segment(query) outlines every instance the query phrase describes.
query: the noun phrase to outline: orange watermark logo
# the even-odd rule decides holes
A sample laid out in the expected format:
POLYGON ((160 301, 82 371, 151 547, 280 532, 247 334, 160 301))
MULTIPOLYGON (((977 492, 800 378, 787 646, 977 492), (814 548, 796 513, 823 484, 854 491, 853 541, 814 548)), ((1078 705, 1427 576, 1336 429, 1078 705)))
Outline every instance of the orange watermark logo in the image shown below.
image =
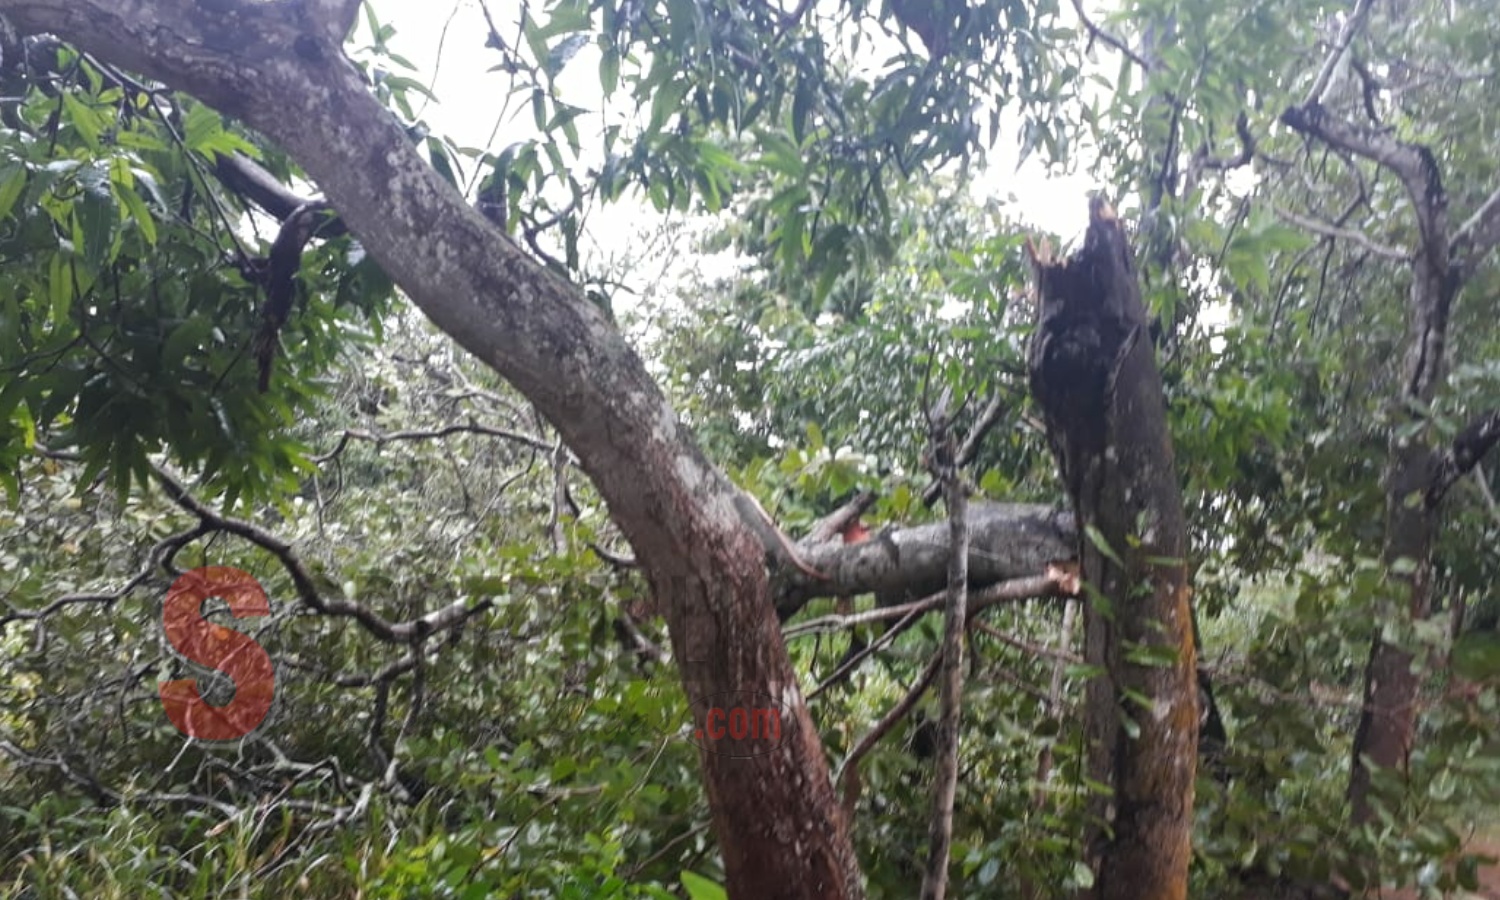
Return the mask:
POLYGON ((171 585, 163 607, 163 625, 168 641, 185 659, 225 674, 236 686, 232 701, 220 706, 210 704, 199 692, 196 680, 189 677, 160 683, 160 696, 168 718, 185 736, 208 741, 232 741, 243 737, 258 727, 269 713, 275 696, 275 670, 269 655, 252 637, 205 620, 202 605, 211 598, 221 599, 235 619, 270 615, 269 601, 261 584, 246 572, 232 567, 212 566, 188 570, 171 585))

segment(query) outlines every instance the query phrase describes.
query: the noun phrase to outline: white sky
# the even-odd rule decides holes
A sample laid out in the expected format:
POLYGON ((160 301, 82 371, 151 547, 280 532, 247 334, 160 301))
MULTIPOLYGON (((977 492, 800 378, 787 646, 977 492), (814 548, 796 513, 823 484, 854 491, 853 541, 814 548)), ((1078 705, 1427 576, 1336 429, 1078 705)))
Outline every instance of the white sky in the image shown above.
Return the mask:
MULTIPOLYGON (((389 46, 419 68, 418 77, 431 86, 439 101, 420 111, 435 133, 453 138, 460 145, 500 151, 504 146, 536 136, 529 101, 524 97, 513 99, 503 115, 510 78, 505 72, 486 72, 500 60, 497 52, 483 46, 488 30, 477 0, 372 0, 379 18, 398 30, 389 46)), ((1034 157, 1017 171, 1013 117, 1009 136, 1003 129, 986 170, 976 179, 976 195, 1000 200, 1010 214, 1069 240, 1082 234, 1087 221, 1087 191, 1094 187, 1087 175, 1049 176, 1034 157)), ((590 213, 584 245, 602 256, 621 256, 630 250, 622 244, 638 239, 645 228, 662 218, 646 203, 633 201, 628 193, 621 201, 590 213)), ((558 80, 561 96, 574 104, 597 109, 604 103, 599 86, 597 54, 590 43, 571 61, 558 80)), ((520 11, 520 0, 489 0, 489 11, 507 39, 520 11)), ((600 119, 577 121, 586 152, 592 134, 597 138, 600 119)), ((612 111, 616 118, 626 111, 621 99, 612 111)), ((362 25, 354 37, 358 45, 366 42, 362 25)))

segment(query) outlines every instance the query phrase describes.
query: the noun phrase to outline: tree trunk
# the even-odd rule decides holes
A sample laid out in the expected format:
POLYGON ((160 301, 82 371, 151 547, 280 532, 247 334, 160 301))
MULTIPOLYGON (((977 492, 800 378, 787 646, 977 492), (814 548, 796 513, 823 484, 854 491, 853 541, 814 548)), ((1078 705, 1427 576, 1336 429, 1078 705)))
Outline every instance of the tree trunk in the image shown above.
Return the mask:
POLYGON ((1085 592, 1085 659, 1099 671, 1087 687, 1085 711, 1089 777, 1113 790, 1091 802, 1092 824, 1084 845, 1096 881, 1093 897, 1170 899, 1186 897, 1198 731, 1198 700, 1186 561, 1186 528, 1162 392, 1130 248, 1111 207, 1095 199, 1084 247, 1065 263, 1034 255, 1038 295, 1037 322, 1029 362, 1032 390, 1043 412, 1049 437, 1077 517, 1085 592))
POLYGON ((664 612, 697 728, 708 731, 710 711, 747 697, 777 706, 783 731, 773 747, 701 740, 704 777, 731 896, 749 898, 845 898, 862 896, 860 874, 823 752, 787 654, 772 606, 764 547, 741 517, 736 489, 700 453, 636 355, 613 326, 573 285, 545 270, 477 212, 419 156, 397 120, 378 103, 340 49, 360 4, 346 0, 216 0, 0 0, 0 9, 23 34, 51 32, 104 59, 194 95, 280 143, 322 190, 363 245, 433 322, 518 388, 557 429, 602 494, 635 552, 664 612))
MULTIPOLYGON (((1371 767, 1405 769, 1415 732, 1416 706, 1424 668, 1407 649, 1383 640, 1382 625, 1393 616, 1400 625, 1429 618, 1432 604, 1431 553, 1437 530, 1438 498, 1430 493, 1437 484, 1441 463, 1426 434, 1404 435, 1398 426, 1392 435, 1385 496, 1386 517, 1382 556, 1387 569, 1387 588, 1391 593, 1376 604, 1377 620, 1365 675, 1364 702, 1354 737, 1348 793, 1352 821, 1358 825, 1371 819, 1371 767)), ((1436 265, 1423 253, 1414 262, 1409 314, 1411 331, 1403 371, 1402 407, 1413 411, 1429 406, 1443 377, 1447 316, 1457 285, 1448 275, 1446 264, 1436 265)))

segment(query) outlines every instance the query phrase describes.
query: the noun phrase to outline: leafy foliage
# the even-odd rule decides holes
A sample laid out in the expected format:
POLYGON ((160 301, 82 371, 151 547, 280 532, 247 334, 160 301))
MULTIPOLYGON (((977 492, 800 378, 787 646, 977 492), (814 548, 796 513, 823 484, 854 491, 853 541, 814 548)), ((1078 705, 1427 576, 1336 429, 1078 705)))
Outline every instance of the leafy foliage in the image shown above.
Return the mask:
MULTIPOLYGON (((1012 500, 1061 496, 1024 388, 1026 228, 970 197, 969 170, 1001 136, 1000 110, 1018 111, 1021 150, 1094 171, 1140 213, 1141 258, 1193 533, 1203 652, 1231 738, 1200 778, 1194 895, 1221 896, 1248 883, 1417 883, 1432 892, 1474 887, 1479 864, 1464 846, 1500 793, 1497 482, 1492 462, 1452 489, 1433 561, 1441 614, 1416 622, 1391 611, 1393 565, 1379 561, 1388 448, 1405 330, 1406 264, 1374 247, 1411 247, 1417 234, 1400 185, 1371 166, 1307 145, 1274 123, 1303 96, 1346 20, 1301 0, 1245 5, 1137 0, 1100 24, 1150 55, 1150 73, 1073 28, 1052 2, 771 4, 559 1, 529 6, 486 36, 537 134, 503 148, 465 148, 427 132, 412 99, 430 96, 371 7, 357 62, 439 171, 500 209, 507 227, 609 304, 621 278, 595 270, 583 248, 591 203, 643 201, 658 210, 714 216, 703 250, 739 253, 744 270, 637 309, 653 366, 710 452, 794 534, 859 489, 876 489, 875 527, 923 521, 920 406, 944 387, 967 402, 964 426, 999 407, 967 475, 985 495, 1012 500), (1349 829, 1343 793, 1372 623, 1424 667, 1421 727, 1405 776, 1380 779, 1376 822, 1349 829), (595 64, 605 112, 563 92, 563 70, 595 64)), ((300 174, 278 151, 201 105, 45 40, 7 70, 0 108, 0 478, 8 493, 0 527, 0 884, 50 897, 265 895, 655 897, 724 895, 681 695, 650 600, 600 502, 525 403, 394 306, 392 287, 349 235, 318 238, 303 255, 270 391, 259 392, 250 350, 266 297, 252 277, 276 227, 215 176, 215 154, 243 153, 292 186, 300 174), (265 731, 231 748, 184 742, 159 713, 153 681, 195 672, 167 650, 156 617, 173 570, 207 563, 243 566, 267 584, 276 610, 254 633, 280 663, 280 704, 265 731), (177 504, 163 479, 175 473, 214 516, 231 513, 287 545, 318 595, 403 623, 457 604, 464 624, 417 641, 393 641, 309 601, 283 554, 177 504)), ((1069 662, 1050 606, 995 607, 972 635, 954 858, 954 892, 976 898, 1083 885, 1081 735, 1070 705, 1090 672, 1069 662)), ((1376 5, 1328 102, 1435 148, 1456 216, 1476 209, 1496 187, 1493 57, 1500 17, 1488 4, 1376 5)), ((909 896, 920 879, 928 765, 921 716, 905 722, 864 761, 855 838, 873 896, 909 896)), ((1500 407, 1494 262, 1480 269, 1451 321, 1452 373, 1419 426, 1441 444, 1480 411, 1500 407)), ((836 761, 900 698, 937 646, 936 626, 924 622, 811 705, 836 761)), ((828 676, 851 643, 839 636, 791 642, 807 683, 828 676)))

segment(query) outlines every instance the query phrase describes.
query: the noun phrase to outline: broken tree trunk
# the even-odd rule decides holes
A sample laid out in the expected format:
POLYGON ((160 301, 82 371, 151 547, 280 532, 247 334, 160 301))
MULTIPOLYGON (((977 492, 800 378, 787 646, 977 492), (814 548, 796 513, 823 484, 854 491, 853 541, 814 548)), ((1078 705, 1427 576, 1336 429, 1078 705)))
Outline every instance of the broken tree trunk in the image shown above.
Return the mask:
POLYGON ((1162 390, 1130 248, 1112 208, 1096 197, 1084 246, 1067 261, 1054 261, 1045 247, 1033 256, 1038 306, 1029 364, 1032 391, 1043 413, 1049 439, 1076 514, 1085 591, 1085 660, 1098 670, 1087 687, 1085 720, 1089 778, 1112 789, 1090 803, 1091 825, 1084 846, 1096 878, 1092 896, 1103 898, 1184 898, 1186 894, 1198 730, 1198 701, 1185 552, 1186 530, 1162 390))

